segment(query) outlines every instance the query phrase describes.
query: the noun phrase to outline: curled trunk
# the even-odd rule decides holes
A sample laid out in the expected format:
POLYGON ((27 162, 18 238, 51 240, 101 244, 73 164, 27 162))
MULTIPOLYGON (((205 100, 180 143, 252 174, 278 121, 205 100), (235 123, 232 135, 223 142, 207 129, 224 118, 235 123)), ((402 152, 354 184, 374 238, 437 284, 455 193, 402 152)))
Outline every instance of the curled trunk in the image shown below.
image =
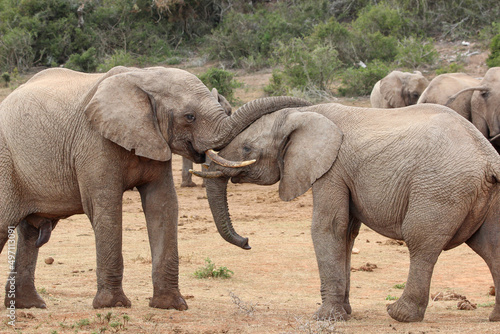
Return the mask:
POLYGON ((215 132, 220 134, 212 143, 211 147, 197 147, 198 151, 204 152, 210 149, 219 150, 227 145, 241 132, 257 119, 264 115, 286 108, 302 107, 311 105, 311 103, 303 99, 299 98, 284 96, 277 97, 267 97, 254 100, 245 104, 236 111, 232 115, 221 118, 219 122, 215 128, 218 130, 215 132))
POLYGON ((248 238, 245 238, 236 233, 232 225, 227 202, 227 190, 228 178, 224 177, 218 178, 206 179, 206 186, 207 196, 212 214, 219 233, 226 241, 247 250, 251 249, 248 243, 248 238))

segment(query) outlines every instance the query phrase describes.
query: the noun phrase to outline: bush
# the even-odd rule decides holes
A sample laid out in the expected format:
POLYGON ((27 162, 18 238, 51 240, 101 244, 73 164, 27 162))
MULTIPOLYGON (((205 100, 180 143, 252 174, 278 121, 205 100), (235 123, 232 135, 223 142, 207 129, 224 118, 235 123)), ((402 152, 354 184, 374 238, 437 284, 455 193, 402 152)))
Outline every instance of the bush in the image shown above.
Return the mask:
POLYGON ((405 67, 414 69, 421 65, 434 64, 438 58, 438 54, 434 47, 434 41, 430 37, 429 39, 414 37, 408 37, 399 42, 398 49, 398 53, 395 60, 396 64, 400 67, 405 67))
POLYGON ((338 58, 338 53, 333 45, 329 43, 314 44, 314 41, 304 41, 303 39, 295 38, 285 44, 281 43, 280 47, 277 52, 279 56, 279 62, 283 64, 284 68, 281 75, 277 72, 273 73, 272 83, 264 89, 271 95, 280 95, 287 90, 285 86, 303 91, 319 90, 322 91, 329 91, 337 70, 341 64, 338 58))
POLYGON ((201 279, 206 278, 221 278, 226 279, 231 277, 234 273, 234 272, 225 267, 221 267, 217 268, 210 258, 206 258, 205 260, 206 266, 199 269, 195 271, 194 276, 201 279))
POLYGON ((490 54, 486 61, 486 64, 490 67, 496 67, 500 66, 500 34, 496 35, 496 37, 495 35, 490 44, 490 54))
POLYGON ((68 62, 65 65, 65 67, 71 69, 79 71, 88 72, 95 72, 97 68, 98 64, 96 57, 96 48, 92 47, 87 50, 81 54, 72 54, 69 58, 68 62))
POLYGON ((32 47, 33 37, 28 30, 20 28, 15 28, 5 33, 3 36, 0 36, 0 70, 12 71, 15 67, 21 71, 29 69, 33 64, 35 57, 35 52, 32 47))
POLYGON ((112 55, 107 57, 104 62, 97 67, 97 72, 107 72, 112 68, 116 66, 131 66, 135 65, 136 61, 131 54, 123 50, 116 50, 112 55))
POLYGON ((242 84, 238 82, 234 79, 234 74, 228 71, 221 69, 212 67, 204 73, 199 76, 200 80, 210 89, 216 88, 219 94, 223 95, 230 103, 235 103, 234 90, 236 88, 241 87, 242 84))
POLYGON ((369 5, 361 10, 357 19, 352 24, 353 29, 365 33, 374 33, 378 32, 385 36, 403 37, 406 36, 409 29, 409 22, 407 18, 408 13, 402 10, 399 10, 392 6, 384 2, 377 5, 369 5))
POLYGON ((381 61, 375 61, 368 64, 366 68, 361 67, 357 68, 350 68, 345 71, 342 81, 342 85, 339 89, 339 94, 343 96, 358 96, 369 95, 377 81, 378 81, 387 75, 390 71, 389 67, 381 61))

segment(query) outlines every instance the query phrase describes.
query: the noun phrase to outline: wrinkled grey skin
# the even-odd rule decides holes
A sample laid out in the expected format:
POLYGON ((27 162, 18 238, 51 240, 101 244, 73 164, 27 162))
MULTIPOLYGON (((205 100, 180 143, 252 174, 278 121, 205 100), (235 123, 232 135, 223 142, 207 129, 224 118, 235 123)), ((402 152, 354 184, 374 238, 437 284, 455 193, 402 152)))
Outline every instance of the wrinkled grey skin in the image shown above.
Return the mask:
MULTIPOLYGON (((193 169, 193 162, 187 158, 183 157, 182 162, 182 170, 181 177, 182 175, 181 187, 196 187, 196 183, 192 182, 192 175, 188 170, 193 169)), ((218 102, 220 103, 223 108, 225 113, 229 116, 232 112, 232 106, 223 95, 219 94, 216 88, 213 88, 211 92, 213 96, 217 98, 218 102)), ((207 157, 205 163, 208 164, 210 163, 210 159, 207 157)), ((205 182, 203 182, 202 186, 205 186, 205 182)))
POLYGON ((372 108, 398 108, 416 104, 419 98, 429 83, 427 79, 418 70, 413 73, 397 71, 393 71, 375 84, 370 96, 370 100, 372 108))
MULTIPOLYGON (((117 67, 104 74, 86 74, 64 69, 51 69, 40 72, 9 95, 0 105, 0 250, 8 239, 9 226, 19 226, 15 266, 10 276, 15 278, 15 308, 46 307, 45 303, 35 290, 34 277, 38 252, 35 244, 39 237, 38 231, 25 217, 45 218, 53 222, 72 215, 85 213, 89 218, 95 233, 97 269, 97 292, 93 302, 94 308, 132 305, 122 290, 123 269, 122 246, 122 193, 136 186, 140 193, 148 230, 152 261, 153 296, 149 303, 151 307, 185 310, 188 306, 179 292, 177 235, 178 204, 172 176, 171 153, 179 154, 199 163, 205 160, 205 150, 222 148, 248 125, 263 114, 277 110, 287 104, 308 105, 304 102, 281 97, 266 104, 257 102, 243 107, 228 117, 219 103, 197 77, 183 70, 157 67, 145 69, 117 67)), ((5 304, 9 305, 11 301, 6 294, 5 304)))
POLYGON ((445 105, 454 110, 469 121, 471 120, 471 101, 473 90, 462 94, 459 97, 447 104, 450 97, 463 89, 480 85, 480 80, 464 73, 447 73, 439 75, 433 79, 431 81, 420 97, 417 104, 424 103, 432 103, 445 105))
MULTIPOLYGON (((217 228, 225 240, 248 250, 248 239, 238 235, 233 228, 228 210, 226 190, 228 179, 235 183, 273 184, 279 181, 279 195, 282 200, 289 201, 302 194, 312 187, 313 201, 313 216, 311 232, 320 273, 322 304, 316 314, 319 319, 334 317, 347 319, 351 311, 349 300, 351 250, 362 222, 385 237, 406 241, 410 256, 410 267, 405 289, 400 299, 387 307, 389 315, 400 322, 422 321, 428 302, 432 271, 441 252, 455 247, 465 242, 486 261, 492 273, 495 286, 500 288, 500 184, 500 157, 489 143, 472 124, 447 107, 433 104, 425 104, 396 109, 377 109, 349 107, 338 104, 323 104, 309 107, 283 110, 262 117, 245 130, 220 152, 220 156, 230 159, 257 159, 255 164, 232 170, 211 164, 210 172, 222 173, 222 178, 207 179, 207 194, 217 228)), ((500 296, 496 295, 496 304, 490 316, 491 321, 500 321, 500 296)))

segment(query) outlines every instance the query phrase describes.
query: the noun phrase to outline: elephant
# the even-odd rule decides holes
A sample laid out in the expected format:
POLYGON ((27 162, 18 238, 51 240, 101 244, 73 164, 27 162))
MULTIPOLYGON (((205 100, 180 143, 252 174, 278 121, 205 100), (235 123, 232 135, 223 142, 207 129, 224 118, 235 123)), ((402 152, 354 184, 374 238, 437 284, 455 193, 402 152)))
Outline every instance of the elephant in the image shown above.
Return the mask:
MULTIPOLYGON (((195 187, 196 185, 192 180, 192 174, 188 171, 193 168, 193 162, 187 158, 183 157, 182 162, 182 171, 181 176, 182 178, 181 187, 195 187)), ((228 116, 232 114, 232 107, 228 100, 222 95, 218 93, 217 89, 213 88, 211 92, 213 96, 217 98, 219 102, 228 116)), ((205 164, 209 164, 209 161, 205 161, 205 164)), ((204 186, 204 182, 203 184, 202 186, 204 186)))
POLYGON ((500 67, 491 67, 485 74, 479 84, 474 87, 465 88, 455 94, 449 98, 447 105, 454 104, 457 99, 461 100, 465 96, 472 94, 470 102, 471 108, 471 121, 479 130, 491 143, 500 154, 500 67))
POLYGON ((429 84, 418 100, 417 104, 424 103, 434 103, 448 106, 449 107, 454 110, 469 121, 471 120, 471 103, 472 91, 463 94, 458 98, 448 104, 447 104, 450 97, 463 89, 480 85, 480 80, 464 73, 445 73, 438 76, 431 80, 429 84))
POLYGON ((40 235, 35 223, 45 219, 52 222, 77 214, 87 214, 95 234, 97 291, 92 303, 94 308, 122 306, 128 307, 132 304, 123 291, 122 222, 122 196, 124 191, 136 187, 140 193, 151 248, 153 295, 149 303, 150 307, 184 310, 188 307, 179 290, 178 279, 179 266, 177 240, 178 204, 172 174, 171 153, 182 155, 198 163, 205 162, 205 151, 223 147, 252 122, 263 114, 280 109, 285 105, 311 105, 306 100, 288 97, 267 98, 247 103, 229 117, 209 90, 195 75, 181 69, 158 67, 139 69, 118 66, 103 74, 86 74, 63 68, 48 69, 38 73, 11 93, 0 105, 0 251, 8 240, 9 229, 17 226, 18 238, 16 256, 9 279, 14 279, 16 295, 12 298, 6 294, 4 302, 7 307, 14 304, 16 308, 45 308, 46 304, 35 289, 34 279, 38 250, 35 244, 40 235))
POLYGON ((397 71, 393 71, 385 77, 377 82, 372 90, 370 97, 371 106, 374 108, 398 108, 416 104, 420 96, 429 83, 427 79, 418 70, 413 73, 397 71))
MULTIPOLYGON (((406 241, 410 257, 410 267, 405 289, 401 297, 387 308, 389 315, 396 320, 403 322, 421 321, 426 311, 433 268, 441 252, 465 243, 485 260, 491 271, 496 289, 500 287, 500 183, 500 157, 480 132, 469 122, 447 107, 435 104, 424 104, 392 109, 361 108, 331 103, 305 107, 284 109, 261 117, 218 153, 220 157, 257 162, 245 167, 228 168, 212 163, 208 171, 192 173, 207 178, 206 187, 207 195, 218 232, 227 241, 244 249, 250 249, 248 239, 237 234, 230 218, 227 200, 227 187, 229 178, 233 183, 249 183, 269 185, 279 182, 279 197, 285 201, 290 201, 312 188, 313 210, 311 233, 320 275, 322 304, 315 315, 318 319, 348 319, 352 311, 349 300, 351 251, 362 222, 373 230, 389 238, 406 241)), ((495 306, 490 316, 491 321, 500 321, 500 297, 497 293, 495 306)))

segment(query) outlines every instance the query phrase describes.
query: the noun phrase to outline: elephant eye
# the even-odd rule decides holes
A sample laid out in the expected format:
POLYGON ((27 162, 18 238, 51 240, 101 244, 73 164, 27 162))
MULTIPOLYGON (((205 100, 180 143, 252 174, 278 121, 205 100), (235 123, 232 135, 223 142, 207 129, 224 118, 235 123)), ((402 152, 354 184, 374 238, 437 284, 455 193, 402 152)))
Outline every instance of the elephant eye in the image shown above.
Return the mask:
POLYGON ((490 92, 488 91, 483 91, 481 94, 481 96, 485 99, 489 97, 490 92))
POLYGON ((186 120, 190 123, 194 122, 196 118, 194 114, 186 114, 185 116, 186 120))
POLYGON ((251 147, 247 146, 246 144, 244 147, 243 145, 243 149, 242 147, 244 153, 248 154, 249 153, 252 151, 251 147))

